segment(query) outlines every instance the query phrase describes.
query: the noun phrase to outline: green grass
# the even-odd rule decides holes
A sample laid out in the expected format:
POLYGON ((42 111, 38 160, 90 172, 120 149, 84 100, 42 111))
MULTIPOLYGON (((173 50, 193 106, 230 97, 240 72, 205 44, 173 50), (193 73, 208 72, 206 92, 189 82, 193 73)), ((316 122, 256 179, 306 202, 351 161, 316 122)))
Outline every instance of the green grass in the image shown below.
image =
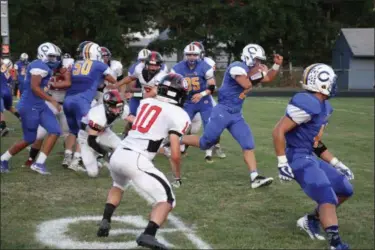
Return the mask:
MULTIPOLYGON (((183 159, 183 186, 175 190, 177 205, 173 213, 194 230, 195 234, 214 248, 236 249, 241 248, 262 248, 327 249, 327 242, 312 241, 295 226, 297 219, 314 208, 314 204, 302 191, 296 183, 281 184, 277 179, 276 159, 274 155, 271 133, 274 126, 284 112, 288 98, 249 97, 244 108, 244 115, 251 127, 255 137, 258 167, 261 174, 275 177, 275 183, 269 187, 255 190, 250 189, 247 169, 243 161, 240 148, 228 132, 224 132, 221 142, 227 154, 227 158, 222 160, 216 159, 212 165, 204 163, 204 153, 190 147, 187 157, 183 159)), ((46 163, 53 175, 42 176, 31 171, 20 167, 27 157, 27 150, 11 159, 12 172, 1 176, 1 249, 36 248, 49 248, 36 240, 35 234, 38 224, 48 220, 78 216, 101 216, 108 191, 112 183, 107 170, 102 170, 99 177, 95 179, 64 169, 60 166, 62 146, 60 141, 46 163)), ((324 136, 324 142, 335 155, 354 171, 354 196, 338 210, 341 236, 354 249, 370 249, 374 247, 374 106, 373 99, 347 98, 331 100, 335 111, 324 136)), ((123 235, 102 239, 96 238, 97 224, 93 221, 71 224, 66 235, 80 241, 120 242, 135 240, 135 235, 123 235)), ((146 220, 151 207, 131 189, 125 193, 122 204, 115 212, 115 216, 124 215, 142 216, 146 220)), ((1 153, 21 137, 22 132, 19 123, 7 112, 8 126, 16 128, 7 137, 1 139, 1 153)), ((170 242, 180 248, 194 248, 193 244, 180 232, 162 234, 170 242)), ((156 166, 170 176, 170 169, 167 159, 159 155, 156 160, 156 166)), ((114 223, 113 229, 127 228, 134 229, 134 225, 114 223)), ((119 122, 115 127, 116 132, 122 131, 122 126, 119 122)), ((165 227, 174 228, 169 223, 165 227)))

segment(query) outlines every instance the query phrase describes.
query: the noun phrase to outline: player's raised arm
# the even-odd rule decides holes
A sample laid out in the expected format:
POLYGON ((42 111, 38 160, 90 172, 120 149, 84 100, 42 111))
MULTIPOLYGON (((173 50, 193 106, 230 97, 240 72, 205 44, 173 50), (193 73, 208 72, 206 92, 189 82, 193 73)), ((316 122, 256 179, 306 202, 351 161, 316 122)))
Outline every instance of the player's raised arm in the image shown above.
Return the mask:
POLYGON ((279 72, 280 66, 281 66, 283 61, 283 57, 281 55, 277 54, 275 54, 274 57, 274 64, 270 70, 269 69, 267 73, 261 81, 263 83, 265 83, 272 82, 276 77, 279 72))

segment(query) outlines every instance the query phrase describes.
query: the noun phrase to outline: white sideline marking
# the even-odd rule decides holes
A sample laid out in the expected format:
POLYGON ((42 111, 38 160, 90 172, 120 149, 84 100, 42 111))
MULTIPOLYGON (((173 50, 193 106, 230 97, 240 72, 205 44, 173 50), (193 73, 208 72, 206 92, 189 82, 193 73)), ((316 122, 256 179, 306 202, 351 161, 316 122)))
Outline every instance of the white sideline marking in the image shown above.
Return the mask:
MULTIPOLYGON (((99 222, 103 218, 100 216, 83 216, 79 217, 70 217, 46 221, 37 226, 37 230, 35 235, 37 240, 43 244, 54 248, 65 249, 132 249, 137 248, 137 244, 135 240, 123 242, 80 241, 74 237, 67 235, 67 233, 71 224, 76 224, 83 221, 92 221, 99 222)), ((176 228, 163 228, 158 231, 158 235, 157 237, 160 242, 170 248, 176 247, 165 239, 164 234, 178 232, 182 233, 199 249, 212 249, 210 245, 201 239, 177 217, 171 213, 170 213, 168 217, 169 222, 176 228)), ((112 218, 112 221, 122 222, 132 226, 134 229, 123 228, 119 229, 114 229, 110 231, 110 236, 116 236, 126 234, 137 236, 142 233, 149 222, 141 216, 134 216, 128 215, 126 216, 116 216, 112 218)), ((152 198, 138 188, 131 184, 130 184, 138 195, 145 199, 148 203, 153 203, 152 198)))

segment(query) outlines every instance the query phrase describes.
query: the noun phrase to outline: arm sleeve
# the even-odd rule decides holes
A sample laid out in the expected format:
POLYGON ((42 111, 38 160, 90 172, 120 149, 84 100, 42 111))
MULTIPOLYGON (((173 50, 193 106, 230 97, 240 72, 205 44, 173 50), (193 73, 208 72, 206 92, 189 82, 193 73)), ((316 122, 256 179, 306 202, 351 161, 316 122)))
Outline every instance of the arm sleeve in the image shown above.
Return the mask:
POLYGON ((246 70, 241 67, 237 66, 235 66, 231 68, 229 72, 232 78, 235 79, 236 76, 241 75, 247 75, 247 74, 246 70))
POLYGON ((311 115, 302 109, 291 104, 288 104, 286 111, 286 115, 296 123, 299 124, 305 123, 311 120, 311 115))
POLYGON ((105 155, 107 152, 104 148, 99 145, 96 140, 97 138, 97 136, 95 135, 89 135, 88 138, 88 145, 94 150, 98 153, 102 155, 105 155))
POLYGON ((43 77, 43 78, 47 76, 48 75, 48 71, 45 70, 40 68, 34 68, 30 70, 30 73, 33 75, 39 75, 43 77))

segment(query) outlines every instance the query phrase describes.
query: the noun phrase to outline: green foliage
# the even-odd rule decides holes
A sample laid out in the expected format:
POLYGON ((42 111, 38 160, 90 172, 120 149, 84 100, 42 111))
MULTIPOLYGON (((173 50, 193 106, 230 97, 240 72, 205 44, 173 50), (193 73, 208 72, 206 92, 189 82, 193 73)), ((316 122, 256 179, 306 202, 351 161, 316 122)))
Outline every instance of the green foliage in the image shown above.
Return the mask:
POLYGON ((132 38, 122 36, 134 32, 146 33, 155 28, 161 31, 169 28, 168 39, 157 39, 147 47, 165 54, 178 53, 178 58, 182 59, 182 49, 193 40, 203 41, 208 55, 214 57, 223 51, 237 60, 244 45, 252 42, 261 44, 267 52, 269 60, 272 61, 272 52, 282 53, 286 64, 290 61, 298 65, 306 65, 315 61, 330 62, 332 46, 341 27, 372 27, 375 20, 372 0, 345 1, 307 0, 293 0, 287 1, 271 0, 267 1, 259 0, 221 0, 172 1, 162 0, 141 0, 137 1, 117 0, 41 0, 37 1, 11 0, 9 4, 12 55, 18 56, 23 51, 35 56, 37 46, 42 42, 49 41, 56 43, 66 52, 73 53, 80 41, 91 40, 109 48, 116 57, 121 57, 125 63, 134 57, 135 51, 127 47, 132 38))

